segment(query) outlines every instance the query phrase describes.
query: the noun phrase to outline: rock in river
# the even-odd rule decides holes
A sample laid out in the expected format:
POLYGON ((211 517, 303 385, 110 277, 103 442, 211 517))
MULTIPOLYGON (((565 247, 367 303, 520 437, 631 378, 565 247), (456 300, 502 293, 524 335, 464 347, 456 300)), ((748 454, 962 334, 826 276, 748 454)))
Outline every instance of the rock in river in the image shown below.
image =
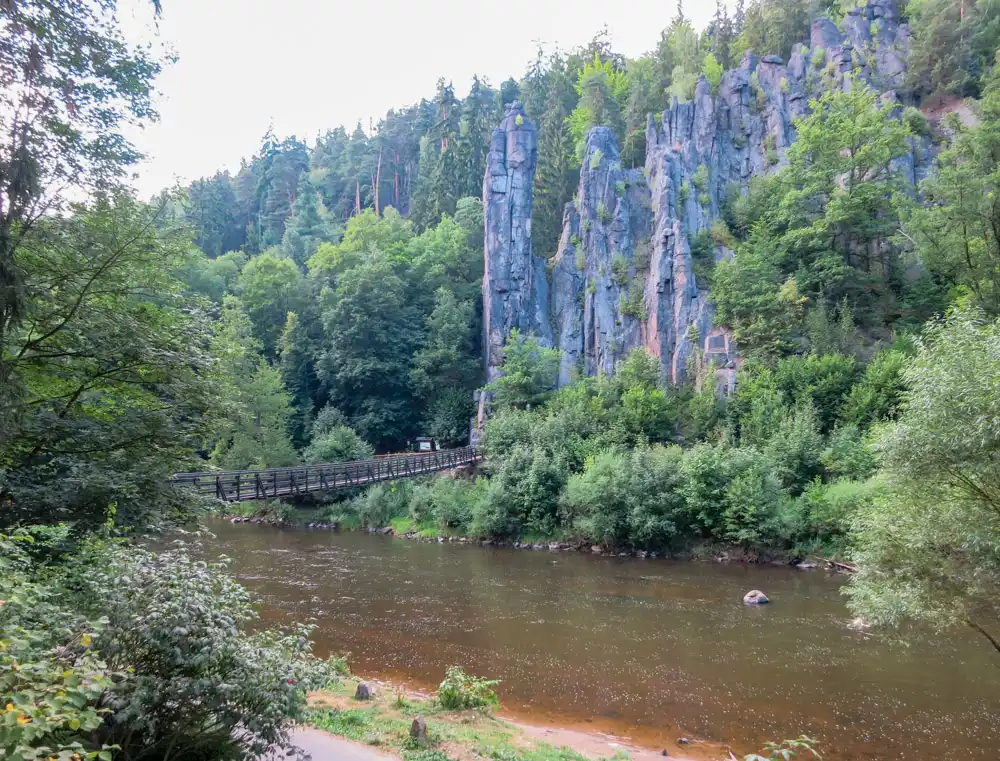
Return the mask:
POLYGON ((751 605, 756 605, 769 603, 769 599, 761 590, 751 590, 744 596, 743 600, 744 604, 751 605))

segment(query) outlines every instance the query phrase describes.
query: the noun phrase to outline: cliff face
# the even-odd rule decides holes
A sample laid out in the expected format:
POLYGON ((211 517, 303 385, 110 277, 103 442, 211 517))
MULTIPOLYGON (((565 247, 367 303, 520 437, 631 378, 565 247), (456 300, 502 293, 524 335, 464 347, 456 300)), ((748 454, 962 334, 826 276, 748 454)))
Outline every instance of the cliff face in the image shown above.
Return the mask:
POLYGON ((531 222, 534 177, 537 160, 537 137, 535 128, 527 119, 520 103, 509 106, 500 127, 493 132, 487 160, 483 191, 485 219, 485 270, 483 290, 484 332, 487 382, 494 380, 502 363, 502 348, 507 336, 515 328, 526 334, 533 333, 549 346, 553 342, 548 313, 548 285, 544 262, 532 255, 531 222))
MULTIPOLYGON (((566 207, 562 236, 551 269, 551 298, 544 286, 544 267, 530 255, 531 177, 523 174, 534 169, 534 132, 516 104, 494 136, 486 178, 486 278, 488 367, 498 366, 503 340, 513 327, 534 331, 543 341, 562 350, 561 385, 576 377, 610 373, 631 349, 641 346, 660 359, 664 378, 677 385, 696 373, 704 380, 714 373, 717 387, 731 389, 739 357, 726 330, 713 324, 713 309, 706 290, 696 278, 691 243, 708 238, 731 186, 745 190, 753 176, 775 171, 785 163, 785 150, 795 140, 794 120, 808 111, 809 100, 825 90, 850 87, 859 78, 879 90, 890 107, 897 101, 894 90, 902 81, 909 32, 898 20, 892 0, 873 0, 848 14, 840 30, 827 19, 814 23, 809 45, 799 44, 787 64, 779 57, 746 55, 740 67, 724 74, 715 97, 703 77, 691 102, 672 104, 659 123, 650 116, 646 134, 646 158, 644 170, 623 170, 612 132, 598 126, 588 136, 577 198, 566 207), (506 230, 527 231, 526 237, 503 236, 506 230), (510 157, 529 153, 530 162, 510 157)), ((901 173, 915 183, 926 173, 931 153, 926 144, 898 162, 901 173)), ((731 256, 719 235, 713 243, 715 260, 731 256)))

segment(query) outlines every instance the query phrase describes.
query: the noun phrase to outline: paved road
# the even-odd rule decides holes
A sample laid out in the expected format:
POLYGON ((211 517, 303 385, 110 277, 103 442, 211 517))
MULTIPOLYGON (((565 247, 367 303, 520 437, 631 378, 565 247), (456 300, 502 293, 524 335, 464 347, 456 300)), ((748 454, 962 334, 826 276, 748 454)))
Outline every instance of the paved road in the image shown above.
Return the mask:
POLYGON ((399 761, 398 757, 372 748, 368 746, 348 741, 334 736, 320 730, 309 728, 299 728, 293 734, 293 743, 310 754, 314 761, 399 761))

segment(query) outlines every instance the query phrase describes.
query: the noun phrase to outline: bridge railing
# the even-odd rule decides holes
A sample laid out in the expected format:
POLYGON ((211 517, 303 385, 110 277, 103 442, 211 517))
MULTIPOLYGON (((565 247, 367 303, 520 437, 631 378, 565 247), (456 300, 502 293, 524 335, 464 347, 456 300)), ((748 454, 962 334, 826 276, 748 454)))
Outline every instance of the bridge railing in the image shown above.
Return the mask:
POLYGON ((476 447, 463 448, 422 453, 382 456, 366 460, 254 470, 214 472, 178 473, 171 478, 172 483, 193 487, 200 494, 226 501, 270 499, 305 494, 310 492, 340 489, 417 476, 427 473, 454 468, 482 459, 482 451, 476 447))

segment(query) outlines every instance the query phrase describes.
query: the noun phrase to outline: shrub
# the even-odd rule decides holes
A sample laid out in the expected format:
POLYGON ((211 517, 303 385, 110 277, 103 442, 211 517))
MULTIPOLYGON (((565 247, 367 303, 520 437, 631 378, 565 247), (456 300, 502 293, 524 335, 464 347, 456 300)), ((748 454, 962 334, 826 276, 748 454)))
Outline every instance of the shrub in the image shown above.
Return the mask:
POLYGON ((811 62, 814 67, 819 68, 823 66, 826 60, 826 50, 822 47, 818 47, 813 50, 811 58, 811 62))
POLYGON ((678 204, 682 205, 686 203, 690 196, 690 189, 688 184, 686 180, 682 182, 680 189, 678 193, 678 204))
POLYGON ((815 480, 805 491, 800 498, 804 506, 810 534, 825 543, 847 534, 855 516, 868 507, 875 499, 878 489, 876 482, 843 480, 828 484, 815 480))
POLYGON ((641 545, 662 545, 677 533, 677 518, 684 513, 684 499, 679 489, 682 454, 679 447, 638 447, 630 452, 607 450, 589 459, 583 473, 572 476, 567 484, 563 500, 566 513, 573 519, 573 528, 587 540, 613 546, 627 543, 641 545))
POLYGON ((622 296, 619 307, 622 314, 633 317, 639 320, 646 320, 646 313, 644 295, 642 289, 637 283, 633 283, 629 290, 628 297, 622 296))
POLYGON ((393 519, 407 515, 415 486, 412 481, 403 480, 375 484, 353 500, 352 504, 363 526, 377 528, 389 526, 393 519))
POLYGON ((862 436, 858 426, 850 423, 837 428, 831 435, 827 447, 819 457, 828 473, 836 477, 859 480, 864 480, 873 474, 877 467, 876 455, 862 436))
POLYGON ((500 684, 500 680, 490 680, 467 674, 460 667, 452 666, 447 669, 445 678, 438 687, 437 702, 446 710, 460 711, 475 708, 494 708, 499 707, 499 699, 494 688, 500 684))
POLYGON ((114 756, 123 759, 194 758, 241 759, 288 747, 291 722, 305 718, 305 691, 319 688, 335 676, 327 664, 312 658, 306 631, 246 633, 255 618, 247 591, 226 575, 224 566, 193 560, 183 547, 158 554, 126 543, 91 542, 59 565, 41 565, 0 536, 0 594, 7 602, 0 610, 0 623, 8 638, 0 659, 0 688, 22 721, 13 720, 16 732, 0 731, 0 748, 8 758, 68 758, 76 751, 86 758, 110 759, 109 746, 118 746, 114 756))
POLYGON ((597 208, 597 219, 603 224, 607 225, 612 221, 613 217, 611 212, 603 202, 599 202, 597 208))
POLYGON ((474 481, 443 475, 439 475, 415 488, 411 499, 410 516, 419 524, 431 519, 437 527, 445 531, 464 531, 471 524, 478 505, 486 499, 488 483, 485 479, 479 478, 474 481))
POLYGON ((343 425, 334 427, 314 438, 303 454, 305 461, 310 464, 341 462, 355 460, 362 460, 372 457, 374 449, 358 435, 353 429, 343 425))
POLYGON ((707 190, 709 179, 709 172, 708 168, 705 164, 701 164, 691 178, 691 183, 697 190, 702 191, 707 190))
POLYGON ((599 169, 602 159, 603 159, 603 155, 600 149, 596 149, 591 156, 590 163, 590 169, 595 170, 599 169))
POLYGON ((909 129, 912 134, 925 137, 930 135, 931 132, 930 123, 927 117, 915 107, 908 106, 903 109, 902 115, 902 119, 909 129))
POLYGON ((615 187, 617 196, 621 197, 625 195, 627 189, 626 182, 619 180, 621 181, 617 181, 615 187))
POLYGON ((706 192, 701 192, 698 196, 698 200, 701 206, 707 207, 711 205, 711 196, 706 192))
POLYGON ((575 255, 575 265, 578 271, 583 271, 586 269, 586 265, 587 261, 585 252, 581 248, 577 248, 575 255))
POLYGON ((566 469, 540 447, 521 446, 514 449, 507 455, 490 482, 487 497, 475 505, 472 525, 474 533, 487 536, 516 537, 525 532, 550 535, 556 530, 558 515, 558 497, 566 479, 566 469))
POLYGON ((628 271, 629 265, 625 256, 620 253, 616 253, 612 258, 611 265, 612 277, 616 284, 620 286, 626 283, 628 278, 628 271))
POLYGON ((730 249, 734 249, 736 244, 735 238, 730 231, 726 222, 722 218, 718 218, 712 221, 711 236, 715 244, 730 249))
POLYGON ((786 77, 782 77, 779 82, 779 85, 781 92, 787 95, 790 91, 790 86, 789 81, 786 77))

